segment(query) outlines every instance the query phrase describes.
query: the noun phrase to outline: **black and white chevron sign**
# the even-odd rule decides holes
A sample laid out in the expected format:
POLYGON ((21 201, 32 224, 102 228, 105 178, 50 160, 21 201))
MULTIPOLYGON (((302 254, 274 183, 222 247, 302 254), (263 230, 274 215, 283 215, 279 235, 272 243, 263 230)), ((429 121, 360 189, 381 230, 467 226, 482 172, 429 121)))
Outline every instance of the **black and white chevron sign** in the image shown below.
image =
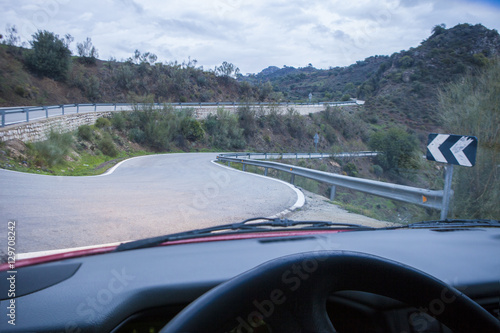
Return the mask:
POLYGON ((442 134, 429 134, 428 139, 427 152, 426 156, 428 160, 451 164, 471 167, 475 165, 476 160, 477 142, 477 138, 473 136, 466 136, 442 134))

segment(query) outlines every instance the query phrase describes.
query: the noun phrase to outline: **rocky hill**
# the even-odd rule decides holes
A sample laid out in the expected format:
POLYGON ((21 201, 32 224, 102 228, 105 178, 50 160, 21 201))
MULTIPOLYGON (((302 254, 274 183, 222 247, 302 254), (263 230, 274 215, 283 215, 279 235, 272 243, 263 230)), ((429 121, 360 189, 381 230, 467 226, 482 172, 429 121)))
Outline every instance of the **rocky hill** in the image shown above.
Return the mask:
POLYGON ((500 37, 497 31, 488 29, 481 25, 461 24, 447 30, 443 25, 435 26, 430 37, 423 41, 419 46, 387 56, 372 56, 347 67, 336 67, 325 70, 317 69, 311 66, 302 68, 284 67, 269 67, 258 74, 247 77, 240 77, 240 80, 262 84, 269 84, 275 92, 281 92, 284 99, 307 101, 310 92, 314 101, 339 100, 355 97, 366 101, 364 119, 371 123, 384 122, 392 122, 409 125, 413 128, 424 127, 428 129, 439 124, 436 108, 438 91, 446 84, 458 79, 468 72, 473 72, 487 64, 490 59, 500 55, 500 37))
POLYGON ((62 78, 51 78, 29 70, 27 60, 32 50, 10 45, 0 44, 0 106, 48 105, 68 103, 113 102, 141 102, 145 101, 164 102, 211 102, 224 101, 269 100, 268 93, 256 86, 238 82, 230 75, 214 71, 207 71, 197 66, 195 61, 164 63, 154 63, 145 57, 133 58, 121 62, 116 60, 102 61, 96 59, 91 63, 80 57, 71 57, 69 69, 62 78))
POLYGON ((497 31, 488 29, 481 25, 462 24, 449 29, 439 26, 435 27, 432 35, 419 46, 406 51, 393 54, 388 60, 381 65, 375 74, 358 88, 358 97, 367 100, 366 108, 368 117, 379 118, 379 115, 415 126, 426 126, 439 123, 437 112, 438 92, 447 83, 458 80, 467 72, 473 73, 488 63, 489 59, 500 56, 500 37, 497 31))
POLYGON ((387 56, 372 56, 347 67, 331 67, 329 70, 317 69, 311 66, 301 68, 297 68, 286 66, 279 68, 275 66, 271 66, 265 69, 256 75, 240 76, 239 80, 261 85, 268 83, 274 92, 280 92, 280 100, 301 101, 303 102, 308 101, 309 94, 311 93, 313 102, 337 100, 347 100, 352 97, 356 97, 358 87, 372 76, 378 69, 382 63, 390 58, 387 56))

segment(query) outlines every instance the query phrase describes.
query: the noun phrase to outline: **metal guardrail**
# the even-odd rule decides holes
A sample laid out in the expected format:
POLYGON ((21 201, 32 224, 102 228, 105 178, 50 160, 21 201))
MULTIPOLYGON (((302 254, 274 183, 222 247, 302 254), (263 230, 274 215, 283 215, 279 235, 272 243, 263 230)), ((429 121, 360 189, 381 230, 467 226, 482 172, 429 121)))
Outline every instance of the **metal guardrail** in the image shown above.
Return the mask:
MULTIPOLYGON (((37 119, 46 118, 68 114, 76 114, 85 112, 110 111, 132 111, 134 107, 144 105, 143 103, 85 103, 81 104, 70 104, 47 106, 0 108, 1 127, 37 119)), ((292 105, 305 106, 319 106, 328 105, 332 106, 341 105, 356 105, 357 101, 345 101, 343 102, 333 102, 317 103, 313 104, 309 103, 254 103, 250 104, 246 103, 230 102, 198 103, 152 103, 156 106, 171 106, 175 108, 206 108, 225 107, 229 106, 236 107, 248 105, 254 107, 275 105, 280 106, 288 106, 292 105)))
MULTIPOLYGON (((300 176, 328 184, 332 186, 330 199, 333 200, 336 192, 336 186, 342 187, 370 194, 434 209, 442 210, 444 190, 434 190, 424 189, 372 180, 359 178, 324 172, 276 162, 256 160, 252 159, 261 156, 266 156, 268 160, 273 156, 278 156, 275 158, 281 158, 281 156, 290 156, 290 158, 315 158, 330 157, 331 154, 308 153, 306 154, 269 154, 243 154, 239 153, 237 154, 220 154, 217 158, 218 161, 230 163, 241 163, 245 172, 245 165, 251 165, 264 168, 264 174, 267 176, 269 168, 285 172, 291 174, 291 183, 294 184, 294 176, 300 176)), ((360 152, 358 153, 350 153, 334 154, 338 157, 347 156, 375 156, 370 154, 378 154, 375 152, 360 152)))
POLYGON ((297 159, 301 158, 316 159, 335 157, 373 157, 378 155, 378 152, 368 151, 361 151, 359 152, 339 153, 335 154, 323 153, 229 153, 221 154, 220 156, 228 157, 232 157, 238 159, 246 158, 247 159, 262 159, 266 160, 271 159, 297 159))

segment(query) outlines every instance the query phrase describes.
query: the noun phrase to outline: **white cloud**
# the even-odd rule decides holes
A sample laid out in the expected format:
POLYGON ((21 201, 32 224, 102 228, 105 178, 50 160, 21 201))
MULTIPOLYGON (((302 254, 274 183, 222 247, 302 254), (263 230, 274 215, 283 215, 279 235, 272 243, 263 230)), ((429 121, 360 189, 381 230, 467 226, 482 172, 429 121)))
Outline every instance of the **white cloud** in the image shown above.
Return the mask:
POLYGON ((489 28, 500 29, 500 7, 489 0, 458 0, 453 2, 433 0, 353 0, 349 1, 333 0, 255 0, 251 2, 243 0, 170 0, 166 2, 155 0, 89 0, 85 1, 53 0, 24 0, 21 5, 11 1, 1 0, 0 22, 16 25, 24 40, 28 41, 37 29, 49 30, 62 36, 71 33, 77 43, 91 37, 102 59, 127 59, 137 49, 157 54, 159 61, 167 62, 177 60, 197 59, 199 64, 209 69, 226 61, 234 63, 243 73, 257 72, 270 65, 305 66, 310 63, 317 67, 344 66, 373 55, 388 55, 416 45, 429 36, 434 25, 444 23, 449 27, 462 23, 481 23, 489 28))

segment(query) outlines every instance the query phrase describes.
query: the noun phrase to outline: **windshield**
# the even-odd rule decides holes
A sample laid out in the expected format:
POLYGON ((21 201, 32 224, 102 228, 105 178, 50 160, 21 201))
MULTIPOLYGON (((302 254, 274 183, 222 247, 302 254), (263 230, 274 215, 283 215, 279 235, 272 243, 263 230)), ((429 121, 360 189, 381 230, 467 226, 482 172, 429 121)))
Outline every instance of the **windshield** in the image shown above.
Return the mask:
MULTIPOLYGON (((275 222, 272 229, 307 228, 344 230, 401 227, 424 221, 453 220, 452 226, 495 225, 500 216, 500 132, 500 67, 499 4, 495 1, 458 1, 452 9, 438 0, 408 1, 247 2, 234 0, 171 2, 151 1, 103 1, 72 2, 57 0, 3 3, 0 18, 6 25, 0 32, 0 253, 5 260, 11 253, 22 254, 120 243, 167 235, 203 228, 214 228, 258 217, 269 218, 260 221, 302 221, 298 224, 275 222), (331 223, 308 224, 303 221, 323 221, 331 223)), ((245 233, 249 227, 239 227, 224 232, 245 233)))

